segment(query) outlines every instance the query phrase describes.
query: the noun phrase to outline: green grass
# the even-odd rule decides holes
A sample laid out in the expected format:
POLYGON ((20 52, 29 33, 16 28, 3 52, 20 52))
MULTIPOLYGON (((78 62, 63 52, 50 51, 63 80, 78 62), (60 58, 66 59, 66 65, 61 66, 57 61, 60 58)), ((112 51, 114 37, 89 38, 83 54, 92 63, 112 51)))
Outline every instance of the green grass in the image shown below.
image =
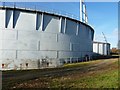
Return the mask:
POLYGON ((98 63, 102 60, 93 60, 95 61, 82 62, 76 63, 64 64, 64 66, 62 67, 66 68, 77 67, 83 66, 87 65, 85 66, 97 63, 98 63))
POLYGON ((63 77, 61 78, 57 78, 53 79, 50 85, 51 88, 118 88, 118 72, 117 70, 113 70, 108 72, 103 72, 102 74, 98 74, 91 76, 79 77, 81 78, 77 77, 79 78, 70 78, 72 77, 67 78, 63 77))
MULTIPOLYGON (((39 71, 40 72, 55 71, 67 69, 76 68, 74 69, 76 70, 63 72, 67 74, 61 75, 62 72, 60 72, 61 76, 57 75, 49 76, 50 77, 45 76, 37 78, 30 80, 24 81, 23 83, 21 82, 18 83, 16 79, 15 81, 17 82, 15 86, 16 87, 18 86, 18 88, 22 87, 23 88, 55 88, 118 88, 118 59, 108 59, 104 60, 98 60, 94 61, 84 62, 69 64, 65 64, 63 67, 59 68, 39 70, 28 70, 26 73, 35 73, 39 71), (79 66, 80 68, 79 70, 77 69, 79 66), (103 63, 103 64, 102 65, 99 63, 103 63), (19 86, 20 84, 23 86, 19 86), (106 62, 104 63, 102 62, 106 62), (95 68, 94 66, 95 64, 95 68)), ((13 71, 9 71, 9 73, 13 73, 13 71)), ((16 71, 15 74, 19 72, 17 71, 16 71)), ((23 73, 25 73, 26 72, 24 70, 23 73)), ((8 72, 3 72, 6 73, 8 72)), ((23 71, 19 71, 21 72, 23 71)))
MULTIPOLYGON (((118 67, 118 62, 116 62, 118 61, 114 62, 111 66, 107 67, 104 69, 93 71, 89 73, 86 73, 86 75, 83 74, 82 77, 79 73, 77 74, 71 75, 58 78, 55 78, 51 81, 50 86, 50 87, 55 88, 118 88, 118 70, 117 65, 118 67)), ((91 63, 92 62, 86 62, 82 63, 72 64, 64 65, 68 67, 72 66, 75 66, 87 64, 91 63)), ((95 62, 94 60, 92 63, 95 62)))
POLYGON ((111 71, 106 73, 104 72, 100 74, 92 76, 81 77, 76 79, 76 78, 73 77, 73 79, 69 78, 59 78, 53 79, 50 85, 51 88, 62 88, 60 87, 65 88, 72 88, 70 87, 77 88, 118 88, 118 72, 117 70, 113 70, 111 71))
POLYGON ((106 72, 103 72, 103 74, 101 74, 93 76, 84 77, 75 81, 75 87, 84 88, 117 88, 118 86, 118 71, 117 70, 113 70, 109 72, 104 73, 106 72))

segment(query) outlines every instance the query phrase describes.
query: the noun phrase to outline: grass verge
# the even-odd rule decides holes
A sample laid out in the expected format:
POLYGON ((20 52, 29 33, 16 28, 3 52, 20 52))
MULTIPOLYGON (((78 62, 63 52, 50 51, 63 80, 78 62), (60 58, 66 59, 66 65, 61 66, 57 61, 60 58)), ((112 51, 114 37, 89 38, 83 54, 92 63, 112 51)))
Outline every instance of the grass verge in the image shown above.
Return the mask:
MULTIPOLYGON (((74 69, 71 71, 67 72, 67 74, 59 76, 54 75, 46 77, 47 76, 40 77, 33 80, 29 80, 22 83, 16 84, 17 85, 12 88, 118 88, 118 59, 110 59, 105 60, 101 60, 86 62, 80 63, 68 64, 64 65, 63 69, 68 68, 66 69, 70 68, 70 69, 74 67, 75 69, 74 69), (80 69, 76 69, 76 67, 83 67, 80 69), (80 70, 82 69, 84 70, 80 70)), ((64 72, 59 72, 62 73, 64 72)))

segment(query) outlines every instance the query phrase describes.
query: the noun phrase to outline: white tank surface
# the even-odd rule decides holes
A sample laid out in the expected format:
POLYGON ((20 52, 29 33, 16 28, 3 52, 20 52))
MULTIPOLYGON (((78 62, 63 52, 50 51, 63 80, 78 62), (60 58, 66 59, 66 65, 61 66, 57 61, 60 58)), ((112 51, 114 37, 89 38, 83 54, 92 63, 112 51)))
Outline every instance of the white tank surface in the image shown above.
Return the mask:
POLYGON ((110 44, 109 43, 99 42, 93 42, 93 50, 94 54, 103 55, 110 55, 110 44))
POLYGON ((10 70, 15 69, 13 70, 28 69, 36 69, 48 67, 55 67, 60 66, 65 62, 75 62, 81 60, 87 55, 91 56, 93 52, 93 43, 94 31, 92 27, 84 23, 74 19, 72 19, 68 17, 58 15, 46 12, 20 8, 4 7, 0 7, 0 57, 2 70, 10 70))

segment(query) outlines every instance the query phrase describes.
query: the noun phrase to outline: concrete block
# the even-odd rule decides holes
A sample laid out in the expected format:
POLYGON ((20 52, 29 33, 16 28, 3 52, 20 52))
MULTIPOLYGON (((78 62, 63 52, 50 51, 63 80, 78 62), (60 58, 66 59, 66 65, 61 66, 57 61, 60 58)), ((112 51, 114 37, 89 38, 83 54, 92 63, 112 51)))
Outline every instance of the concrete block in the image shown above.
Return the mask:
POLYGON ((76 51, 85 52, 86 51, 87 52, 92 51, 92 44, 88 43, 90 44, 86 43, 83 44, 79 43, 73 43, 72 46, 72 51, 76 51))
POLYGON ((71 35, 70 40, 71 43, 78 43, 82 42, 82 39, 84 38, 80 38, 80 37, 75 35, 71 35))
POLYGON ((43 31, 51 33, 59 33, 59 17, 54 16, 50 15, 44 15, 43 22, 43 31))
POLYGON ((39 54, 40 57, 38 58, 42 57, 40 58, 49 58, 47 59, 52 58, 57 58, 57 51, 39 51, 40 55, 39 54))
POLYGON ((38 51, 17 51, 17 59, 38 59, 39 53, 38 51))
POLYGON ((0 39, 0 42, 2 42, 1 46, 0 44, 0 49, 6 50, 4 49, 11 50, 38 50, 38 42, 36 41, 32 42, 34 41, 22 41, 18 40, 20 41, 16 40, 3 40, 1 41, 0 39))
POLYGON ((72 38, 68 35, 60 33, 59 35, 58 33, 58 42, 70 42, 70 38, 72 38))
POLYGON ((36 59, 49 58, 57 58, 57 52, 55 51, 18 51, 17 54, 18 59, 32 59, 30 60, 36 59))
POLYGON ((81 44, 72 44, 72 51, 82 51, 81 44))
POLYGON ((40 50, 53 50, 58 51, 56 50, 63 51, 70 51, 70 43, 68 42, 51 42, 47 41, 49 42, 43 41, 45 42, 40 42, 40 50))
POLYGON ((5 28, 5 15, 6 11, 4 10, 0 10, 0 30, 2 30, 2 28, 5 28))
POLYGON ((50 42, 48 41, 53 42, 57 42, 57 34, 53 33, 49 33, 41 32, 40 34, 41 38, 40 36, 40 41, 45 42, 50 42))
POLYGON ((2 40, 0 40, 0 49, 2 49, 2 44, 3 44, 2 40))
POLYGON ((81 57, 81 52, 69 52, 59 51, 58 54, 59 58, 71 58, 72 57, 76 58, 81 57))
POLYGON ((4 60, 5 59, 9 60, 10 59, 14 60, 15 58, 16 60, 16 51, 14 50, 0 50, 0 59, 4 60))
POLYGON ((35 40, 40 41, 55 41, 56 43, 57 39, 57 34, 51 33, 47 33, 40 31, 36 31, 38 30, 34 31, 18 31, 18 40, 28 40, 29 41, 30 40, 37 41, 35 40))
POLYGON ((5 70, 8 70, 15 69, 15 66, 14 61, 16 60, 12 59, 2 59, 2 64, 4 64, 4 68, 1 69, 5 70))
POLYGON ((16 14, 19 13, 19 17, 18 15, 19 18, 17 18, 17 23, 16 21, 15 29, 27 31, 31 31, 36 30, 36 14, 35 13, 31 13, 27 12, 17 11, 16 14))
POLYGON ((3 39, 8 40, 16 40, 17 38, 17 31, 13 30, 0 30, 0 39, 5 40, 3 39))
POLYGON ((35 30, 31 31, 18 31, 18 40, 25 40, 29 41, 30 40, 37 41, 41 39, 41 36, 39 31, 35 30))

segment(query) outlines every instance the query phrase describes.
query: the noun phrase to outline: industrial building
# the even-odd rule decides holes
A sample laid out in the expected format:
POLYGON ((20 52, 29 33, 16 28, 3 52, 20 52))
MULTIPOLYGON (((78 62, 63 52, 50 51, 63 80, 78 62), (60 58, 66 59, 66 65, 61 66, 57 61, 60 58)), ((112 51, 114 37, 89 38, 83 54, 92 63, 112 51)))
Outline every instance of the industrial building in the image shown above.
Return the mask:
POLYGON ((93 45, 93 51, 94 55, 110 55, 110 44, 109 43, 101 42, 95 42, 94 40, 93 45))
MULTIPOLYGON (((77 20, 69 17, 56 14, 48 12, 44 12, 37 10, 28 9, 13 7, 9 7, 1 6, 0 9, 0 53, 1 69, 4 70, 10 70, 15 69, 13 70, 36 69, 48 67, 55 67, 63 65, 64 63, 68 63, 75 62, 82 60, 87 55, 90 57, 93 53, 93 45, 94 31, 92 27, 87 24, 87 18, 84 12, 86 13, 85 8, 81 9, 80 13, 84 13, 81 15, 82 19, 83 20, 77 20)), ((79 5, 82 5, 82 1, 81 4, 79 5)))

